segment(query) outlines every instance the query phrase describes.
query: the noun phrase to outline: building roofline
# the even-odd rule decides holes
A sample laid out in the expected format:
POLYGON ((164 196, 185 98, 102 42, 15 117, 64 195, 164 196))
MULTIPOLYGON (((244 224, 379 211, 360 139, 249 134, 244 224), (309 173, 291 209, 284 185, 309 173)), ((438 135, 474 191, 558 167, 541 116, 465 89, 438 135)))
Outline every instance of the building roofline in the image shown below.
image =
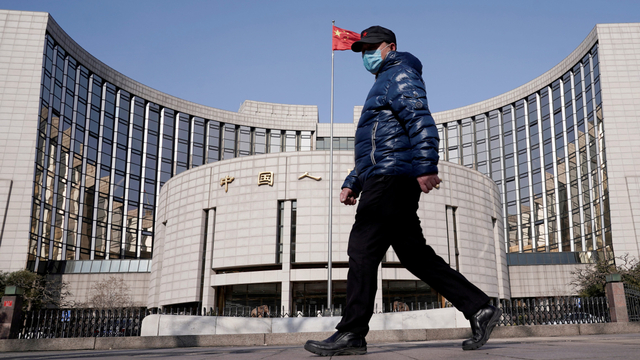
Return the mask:
POLYGON ((248 101, 242 104, 239 113, 215 108, 199 104, 170 95, 150 87, 132 79, 110 67, 92 55, 67 34, 49 13, 42 13, 48 15, 46 30, 50 35, 69 55, 73 57, 81 64, 108 82, 119 88, 153 103, 195 116, 233 124, 284 130, 304 130, 315 131, 318 120, 318 111, 316 105, 295 105, 248 101), (246 111, 247 105, 256 111, 246 111))
POLYGON ((538 91, 564 75, 568 71, 585 56, 598 41, 598 27, 605 24, 597 24, 591 31, 578 47, 559 63, 555 66, 543 74, 521 86, 497 96, 480 102, 454 109, 438 112, 432 114, 437 124, 441 124, 466 118, 489 112, 515 102, 528 96, 538 91))

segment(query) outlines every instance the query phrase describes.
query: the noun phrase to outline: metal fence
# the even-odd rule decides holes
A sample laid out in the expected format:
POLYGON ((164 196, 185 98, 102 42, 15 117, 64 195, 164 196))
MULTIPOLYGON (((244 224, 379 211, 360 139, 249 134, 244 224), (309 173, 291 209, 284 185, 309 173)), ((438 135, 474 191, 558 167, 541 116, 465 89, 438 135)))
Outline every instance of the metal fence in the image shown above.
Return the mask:
POLYGON ((152 311, 152 313, 157 313, 165 315, 181 315, 204 316, 246 317, 266 317, 270 318, 293 317, 339 316, 342 314, 342 306, 335 308, 328 309, 323 305, 294 306, 291 312, 282 307, 262 305, 257 307, 237 305, 239 306, 227 306, 223 308, 213 307, 208 308, 190 307, 181 307, 163 308, 160 312, 152 311))
MULTIPOLYGON (((248 317, 268 317, 272 318, 289 317, 311 317, 342 316, 342 305, 329 309, 322 305, 313 305, 299 306, 295 303, 290 311, 284 307, 279 307, 263 305, 255 307, 249 306, 227 306, 223 308, 209 308, 187 307, 165 308, 159 313, 167 315, 186 315, 209 316, 248 317)), ((383 303, 381 308, 376 305, 374 309, 375 314, 381 313, 405 311, 424 310, 440 308, 440 303, 434 302, 427 302, 405 303, 396 301, 392 303, 383 303)))
MULTIPOLYGON (((375 309, 375 313, 401 312, 406 311, 413 311, 424 310, 437 309, 442 307, 440 302, 410 302, 404 303, 399 301, 395 301, 391 303, 382 303, 382 311, 378 311, 377 303, 375 309)), ((450 307, 452 306, 449 302, 445 302, 445 307, 450 307)))
POLYGON ((584 298, 580 297, 561 297, 559 298, 549 298, 500 300, 499 307, 503 310, 503 314, 498 325, 503 326, 532 325, 577 324, 575 323, 605 323, 610 322, 609 304, 605 297, 584 298))
MULTIPOLYGON (((53 309, 25 312, 18 338, 25 339, 93 337, 113 337, 140 336, 142 320, 150 314, 212 316, 243 317, 296 317, 341 316, 343 307, 327 309, 323 306, 312 305, 298 308, 295 304, 290 314, 287 309, 263 305, 258 307, 238 306, 229 306, 221 309, 217 308, 185 307, 181 308, 166 308, 162 310, 141 308, 117 309, 53 309)), ((609 307, 606 298, 592 298, 565 297, 561 298, 521 299, 501 300, 498 305, 504 312, 498 325, 505 326, 554 324, 591 323, 601 323, 610 322, 609 307)), ((374 309, 376 313, 423 310, 439 308, 439 303, 396 303, 384 304, 382 310, 374 309)), ((640 290, 625 285, 630 321, 640 321, 640 290)))
POLYGON ((625 295, 629 320, 630 321, 640 321, 640 289, 632 285, 624 284, 625 295))
POLYGON ((140 336, 140 332, 142 320, 150 312, 144 308, 130 308, 128 309, 111 309, 107 310, 89 309, 52 309, 33 311, 23 313, 22 325, 17 338, 26 339, 55 338, 98 337, 119 337, 140 336))
MULTIPOLYGON (((242 306, 228 306, 224 308, 180 307, 157 309, 137 308, 121 309, 49 309, 33 311, 23 313, 21 327, 17 338, 26 339, 57 338, 140 336, 142 320, 148 315, 153 314, 240 317, 268 317, 272 318, 293 317, 342 316, 342 307, 328 309, 323 305, 294 306, 290 313, 287 309, 263 305, 258 307, 242 306)), ((433 304, 419 304, 406 304, 407 310, 417 310, 437 307, 433 304)), ((387 304, 383 310, 400 311, 395 304, 387 304)))

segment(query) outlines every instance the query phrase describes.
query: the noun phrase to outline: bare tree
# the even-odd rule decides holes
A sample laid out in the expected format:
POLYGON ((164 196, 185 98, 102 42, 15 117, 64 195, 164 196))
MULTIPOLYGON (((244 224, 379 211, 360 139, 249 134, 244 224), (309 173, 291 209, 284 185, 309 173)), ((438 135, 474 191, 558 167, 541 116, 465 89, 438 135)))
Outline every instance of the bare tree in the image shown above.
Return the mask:
POLYGON ((69 290, 69 283, 62 280, 61 276, 57 275, 42 276, 27 270, 22 270, 9 273, 0 272, 0 286, 3 296, 6 285, 21 287, 24 291, 23 296, 24 303, 23 308, 25 311, 36 310, 44 307, 55 308, 64 307, 69 305, 69 301, 65 300, 73 294, 69 290))
POLYGON ((571 283, 581 296, 589 297, 600 296, 605 296, 606 275, 617 273, 620 274, 624 283, 636 286, 640 286, 640 264, 637 259, 630 257, 628 253, 615 258, 615 263, 605 259, 600 259, 594 264, 588 267, 578 268, 571 272, 573 279, 571 283))
POLYGON ((134 306, 131 290, 127 283, 123 279, 113 276, 112 276, 107 279, 94 283, 91 287, 88 303, 94 307, 94 308, 105 309, 130 308, 134 306))

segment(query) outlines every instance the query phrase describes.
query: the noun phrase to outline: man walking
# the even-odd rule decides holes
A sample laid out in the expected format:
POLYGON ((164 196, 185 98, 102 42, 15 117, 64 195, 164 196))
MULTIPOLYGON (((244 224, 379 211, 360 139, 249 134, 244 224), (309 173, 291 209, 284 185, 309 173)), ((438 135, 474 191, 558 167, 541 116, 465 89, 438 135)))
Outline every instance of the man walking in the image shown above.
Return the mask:
POLYGON ((309 340, 305 345, 306 351, 325 356, 367 353, 365 337, 369 330, 368 324, 373 312, 377 283, 377 268, 389 246, 393 247, 402 264, 413 274, 439 292, 470 320, 473 337, 463 342, 462 347, 466 350, 476 349, 485 345, 502 312, 490 305, 488 296, 451 267, 426 244, 417 212, 421 192, 428 193, 439 186, 438 167, 438 133, 427 103, 425 83, 422 78, 422 63, 410 53, 396 51, 397 44, 395 35, 391 30, 378 26, 373 26, 361 32, 361 39, 350 46, 353 52, 361 52, 365 68, 375 76, 376 80, 367 97, 357 128, 355 140, 355 169, 346 177, 339 200, 346 205, 355 205, 360 194, 360 201, 348 245, 349 265, 346 306, 335 334, 323 341, 309 340))

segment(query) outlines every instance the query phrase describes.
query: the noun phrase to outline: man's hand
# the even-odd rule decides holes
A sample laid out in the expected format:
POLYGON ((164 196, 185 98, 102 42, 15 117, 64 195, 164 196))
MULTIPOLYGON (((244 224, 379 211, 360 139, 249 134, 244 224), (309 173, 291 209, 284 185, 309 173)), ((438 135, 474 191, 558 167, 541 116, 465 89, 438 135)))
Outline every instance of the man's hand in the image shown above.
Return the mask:
POLYGON ((340 194, 340 202, 346 205, 355 205, 356 203, 356 194, 349 188, 344 187, 346 188, 343 188, 340 194))
POLYGON ((439 188, 439 185, 438 185, 441 181, 437 174, 428 174, 426 175, 422 175, 417 177, 417 179, 421 189, 424 193, 428 193, 434 188, 439 188))

